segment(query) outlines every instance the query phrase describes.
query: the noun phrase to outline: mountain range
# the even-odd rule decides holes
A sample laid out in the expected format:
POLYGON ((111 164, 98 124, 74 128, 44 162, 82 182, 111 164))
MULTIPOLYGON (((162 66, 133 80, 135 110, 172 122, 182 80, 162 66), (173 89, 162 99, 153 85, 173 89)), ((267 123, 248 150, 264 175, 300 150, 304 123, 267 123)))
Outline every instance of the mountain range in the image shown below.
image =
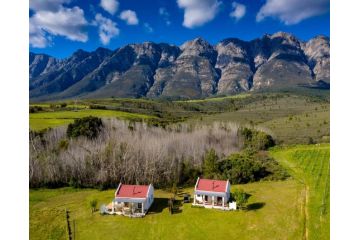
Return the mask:
POLYGON ((29 76, 30 98, 36 100, 53 100, 71 98, 135 97, 198 98, 220 95, 229 95, 252 91, 296 87, 309 87, 330 88, 330 41, 328 37, 318 36, 303 42, 290 33, 279 32, 271 35, 267 34, 259 38, 249 41, 244 41, 237 38, 226 38, 214 46, 200 37, 186 42, 180 46, 163 43, 146 42, 139 44, 130 44, 112 51, 105 48, 99 48, 92 52, 78 50, 66 59, 60 59, 44 54, 29 53, 29 76))

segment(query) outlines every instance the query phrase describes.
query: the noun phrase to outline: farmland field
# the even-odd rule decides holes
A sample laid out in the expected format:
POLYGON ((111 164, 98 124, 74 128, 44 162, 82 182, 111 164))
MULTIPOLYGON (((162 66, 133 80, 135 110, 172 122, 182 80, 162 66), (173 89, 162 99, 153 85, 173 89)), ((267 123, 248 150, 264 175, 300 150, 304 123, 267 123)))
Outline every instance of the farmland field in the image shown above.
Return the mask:
MULTIPOLYGON (((75 220, 75 239, 237 239, 239 235, 241 239, 301 239, 303 224, 301 213, 301 194, 302 186, 293 180, 275 182, 262 182, 232 186, 232 191, 239 187, 252 195, 249 199, 247 211, 226 212, 218 210, 196 208, 192 208, 190 203, 184 204, 177 213, 170 215, 167 206, 167 199, 171 194, 163 190, 155 190, 155 202, 148 215, 143 218, 129 218, 121 216, 101 216, 97 211, 92 216, 89 204, 90 199, 97 199, 100 205, 111 202, 115 189, 102 191, 87 189, 78 190, 70 188, 30 190, 30 239, 67 239, 66 231, 65 208, 70 211, 70 221, 75 220)), ((184 188, 183 192, 192 193, 193 188, 184 188)))
POLYGON ((329 144, 323 144, 321 145, 292 147, 284 149, 273 149, 271 153, 281 164, 289 169, 290 173, 298 182, 302 183, 305 188, 304 194, 306 199, 305 210, 305 233, 307 239, 329 239, 330 231, 330 160, 330 149, 329 144))
POLYGON ((277 99, 267 99, 250 103, 235 111, 230 111, 217 114, 212 114, 194 118, 189 121, 192 122, 208 123, 217 122, 235 122, 244 125, 249 125, 263 130, 272 135, 279 144, 306 144, 311 139, 316 142, 329 142, 330 120, 329 103, 320 101, 316 102, 311 102, 304 97, 294 95, 277 99))
POLYGON ((105 118, 111 118, 111 117, 131 120, 132 119, 144 119, 153 118, 152 116, 141 114, 110 110, 86 109, 80 109, 82 110, 72 111, 68 110, 60 111, 43 112, 35 113, 30 113, 30 128, 33 130, 39 130, 50 127, 55 127, 68 124, 74 121, 74 119, 89 116, 93 116, 105 118))

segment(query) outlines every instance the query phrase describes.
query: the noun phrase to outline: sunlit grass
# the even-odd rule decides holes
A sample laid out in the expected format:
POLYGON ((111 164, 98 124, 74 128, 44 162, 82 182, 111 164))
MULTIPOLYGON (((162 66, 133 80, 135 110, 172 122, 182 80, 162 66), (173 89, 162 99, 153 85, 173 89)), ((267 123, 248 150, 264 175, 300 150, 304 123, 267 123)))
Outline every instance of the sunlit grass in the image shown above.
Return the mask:
POLYGON ((110 110, 86 109, 80 109, 82 110, 72 111, 71 110, 61 111, 46 112, 32 113, 30 115, 30 128, 34 130, 39 130, 50 127, 55 127, 68 124, 74 121, 74 119, 81 118, 89 116, 94 116, 104 118, 112 118, 129 119, 127 120, 136 119, 145 119, 154 118, 153 116, 141 114, 124 112, 120 111, 110 110))
POLYGON ((283 165, 288 168, 292 176, 294 176, 297 181, 302 183, 308 187, 308 201, 307 205, 308 211, 308 218, 307 220, 309 239, 329 239, 330 231, 330 152, 330 148, 329 144, 319 144, 321 145, 301 146, 291 147, 283 149, 273 149, 271 152, 272 156, 276 159, 283 165))

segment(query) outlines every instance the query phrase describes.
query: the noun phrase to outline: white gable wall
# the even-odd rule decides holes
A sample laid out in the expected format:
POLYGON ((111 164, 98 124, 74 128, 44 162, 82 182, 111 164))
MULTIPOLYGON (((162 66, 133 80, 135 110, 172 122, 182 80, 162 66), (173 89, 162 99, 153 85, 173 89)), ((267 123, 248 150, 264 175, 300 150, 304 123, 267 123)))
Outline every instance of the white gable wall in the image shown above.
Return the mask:
POLYGON ((149 186, 148 192, 145 203, 144 204, 144 210, 147 211, 150 207, 152 204, 154 200, 154 189, 151 183, 149 186))

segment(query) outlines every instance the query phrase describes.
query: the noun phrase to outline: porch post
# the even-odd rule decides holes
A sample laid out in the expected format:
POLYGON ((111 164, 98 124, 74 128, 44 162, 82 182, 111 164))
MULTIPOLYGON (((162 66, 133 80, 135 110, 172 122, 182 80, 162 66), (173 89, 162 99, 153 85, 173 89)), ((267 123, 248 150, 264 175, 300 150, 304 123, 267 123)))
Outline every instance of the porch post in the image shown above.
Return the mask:
POLYGON ((202 203, 204 207, 205 205, 205 198, 203 194, 202 196, 202 203))
POLYGON ((196 204, 196 193, 194 191, 194 197, 193 204, 196 204))
POLYGON ((142 201, 142 213, 144 213, 144 203, 142 201))
POLYGON ((212 208, 214 205, 214 196, 212 196, 212 208))
POLYGON ((222 207, 224 210, 224 204, 225 206, 224 201, 224 197, 222 197, 222 207))

